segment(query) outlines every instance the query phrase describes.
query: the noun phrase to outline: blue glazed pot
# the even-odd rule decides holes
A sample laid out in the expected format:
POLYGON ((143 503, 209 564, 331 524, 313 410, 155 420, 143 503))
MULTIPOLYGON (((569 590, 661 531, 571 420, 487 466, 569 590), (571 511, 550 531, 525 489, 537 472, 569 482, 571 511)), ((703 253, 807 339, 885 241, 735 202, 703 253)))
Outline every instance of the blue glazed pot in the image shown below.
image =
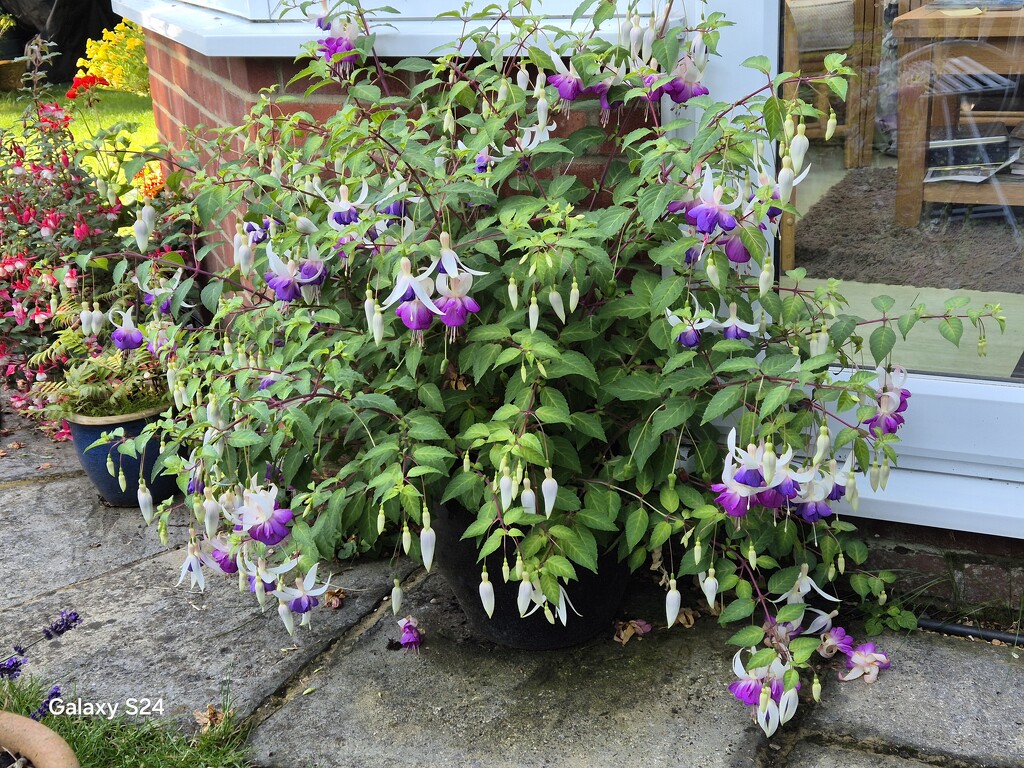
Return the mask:
POLYGON ((134 458, 119 453, 115 444, 103 445, 87 450, 105 432, 109 432, 119 427, 123 428, 125 437, 137 437, 152 418, 163 411, 163 406, 141 412, 109 417, 90 417, 75 415, 67 417, 76 453, 83 468, 105 501, 112 506, 138 507, 138 482, 141 467, 155 505, 171 497, 177 492, 175 478, 168 476, 153 477, 154 466, 159 454, 156 445, 148 445, 142 458, 134 458), (107 470, 108 455, 112 458, 115 468, 122 468, 126 479, 125 491, 121 490, 117 477, 112 477, 107 470))

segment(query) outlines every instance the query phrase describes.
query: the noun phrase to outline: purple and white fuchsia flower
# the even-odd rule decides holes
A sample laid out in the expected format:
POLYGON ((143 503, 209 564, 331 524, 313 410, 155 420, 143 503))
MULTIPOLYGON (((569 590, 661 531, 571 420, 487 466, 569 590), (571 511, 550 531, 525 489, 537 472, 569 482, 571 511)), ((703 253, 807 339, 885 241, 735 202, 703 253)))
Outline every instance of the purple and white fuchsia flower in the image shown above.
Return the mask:
POLYGON ((273 251, 272 244, 269 240, 266 245, 266 250, 270 271, 264 274, 264 278, 270 288, 274 290, 276 299, 283 302, 292 302, 301 297, 301 284, 298 265, 290 256, 290 251, 285 252, 286 263, 273 251))
POLYGON ((689 349, 695 348, 700 345, 702 331, 717 326, 717 322, 709 311, 701 309, 694 298, 694 308, 692 312, 689 307, 677 315, 666 309, 666 316, 670 326, 676 334, 675 338, 676 342, 689 349))
POLYGON ((316 572, 318 564, 314 564, 304 578, 296 578, 294 587, 281 586, 270 594, 279 599, 279 615, 291 635, 294 629, 293 614, 302 614, 301 626, 310 627, 310 611, 319 604, 318 597, 327 591, 330 579, 318 587, 316 585, 316 572))
POLYGON ((342 24, 338 22, 327 23, 326 19, 321 17, 318 21, 318 26, 329 33, 325 38, 317 41, 318 45, 318 51, 328 65, 338 65, 343 73, 351 69, 358 57, 354 42, 358 34, 356 29, 352 23, 342 24))
POLYGON ((111 335, 111 339, 116 347, 124 352, 140 348, 145 340, 142 332, 133 324, 132 315, 135 307, 131 307, 127 310, 117 312, 122 318, 121 324, 115 321, 113 316, 115 312, 111 311, 109 318, 112 324, 116 326, 111 335))
POLYGON ((767 736, 773 735, 779 726, 789 721, 795 714, 799 702, 798 691, 800 684, 787 689, 784 682, 786 672, 792 669, 788 663, 784 664, 777 658, 768 666, 748 670, 743 666, 742 649, 734 655, 733 670, 738 679, 729 686, 729 690, 738 701, 751 708, 751 715, 767 736))
POLYGON ((744 339, 749 337, 753 333, 757 333, 760 329, 759 323, 749 323, 739 319, 737 306, 734 302, 729 304, 729 317, 720 324, 725 339, 744 339))
POLYGON ((244 575, 248 577, 249 590, 256 595, 257 601, 262 608, 265 604, 268 596, 273 591, 283 575, 296 567, 299 559, 294 558, 285 562, 278 566, 269 567, 263 558, 258 558, 254 564, 243 551, 242 558, 244 575))
POLYGON ((342 231, 349 225, 356 223, 360 218, 360 209, 365 208, 364 202, 368 194, 368 185, 364 179, 361 186, 360 194, 354 201, 350 201, 350 192, 346 183, 340 186, 337 198, 333 201, 326 201, 331 210, 327 220, 330 227, 336 231, 342 231))
POLYGON ((419 628, 417 620, 410 616, 397 621, 402 633, 399 642, 407 651, 412 650, 418 653, 420 647, 422 643, 423 632, 419 628))
POLYGON ((566 67, 560 56, 553 56, 552 61, 557 72, 547 77, 547 83, 555 87, 559 95, 558 109, 567 112, 572 102, 578 99, 583 94, 583 84, 572 62, 566 67))
POLYGON ((848 681, 862 677, 869 684, 876 680, 880 670, 887 669, 891 666, 891 662, 887 654, 878 650, 874 643, 869 642, 856 647, 850 654, 846 664, 849 670, 845 675, 839 674, 839 680, 848 681))
POLYGON ((251 248, 265 241, 269 237, 271 225, 271 218, 268 216, 263 216, 261 223, 249 221, 244 222, 243 229, 248 238, 248 243, 251 248))
POLYGON ((441 322, 449 328, 449 337, 453 342, 460 328, 465 325, 468 315, 480 311, 480 306, 476 300, 467 295, 472 287, 473 281, 473 274, 464 274, 450 277, 446 274, 439 274, 437 278, 437 290, 440 296, 436 303, 438 308, 442 310, 441 322))
POLYGON ((245 491, 242 505, 237 511, 239 522, 250 537, 268 546, 276 545, 285 539, 290 533, 289 524, 294 516, 290 509, 279 508, 276 501, 278 493, 277 486, 272 484, 268 488, 255 490, 251 489, 245 491))
POLYGON ((428 276, 433 274, 435 270, 440 275, 457 276, 464 273, 475 276, 485 276, 486 272, 471 269, 465 265, 451 246, 451 239, 449 233, 441 232, 439 236, 440 256, 424 271, 423 275, 428 276))
POLYGON ((704 173, 703 181, 699 195, 700 202, 687 211, 687 221, 696 227, 698 233, 710 235, 717 229, 727 232, 737 227, 737 220, 731 212, 740 206, 741 201, 739 197, 731 203, 726 204, 722 203, 725 191, 723 185, 716 186, 711 168, 707 167, 704 173))
POLYGON ((853 637, 846 632, 844 628, 836 626, 825 632, 820 635, 821 643, 817 650, 820 655, 825 658, 832 658, 838 651, 848 656, 852 655, 853 651, 853 637))
POLYGON ((873 432, 881 435, 894 434, 905 422, 905 418, 901 414, 906 411, 911 393, 903 386, 907 380, 907 373, 901 366, 895 366, 890 374, 880 367, 877 370, 879 383, 878 388, 877 405, 878 409, 875 415, 865 421, 864 425, 873 432))

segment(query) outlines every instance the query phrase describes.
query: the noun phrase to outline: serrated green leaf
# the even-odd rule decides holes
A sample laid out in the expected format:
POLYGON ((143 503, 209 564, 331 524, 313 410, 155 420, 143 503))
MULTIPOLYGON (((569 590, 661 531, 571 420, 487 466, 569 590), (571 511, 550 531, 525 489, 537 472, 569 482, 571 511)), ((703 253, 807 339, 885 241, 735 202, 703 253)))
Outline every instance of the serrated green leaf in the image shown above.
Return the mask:
POLYGON ((869 338, 869 347, 876 364, 881 365, 891 352, 896 343, 897 339, 896 333, 889 325, 881 325, 872 332, 869 338))
POLYGON ((963 321, 958 317, 949 317, 940 321, 939 326, 939 332, 946 340, 958 347, 964 331, 963 321))
POLYGON ((759 645, 762 641, 765 635, 764 627, 751 625, 743 628, 734 633, 727 641, 728 644, 743 647, 751 647, 759 645))
POLYGON ((708 404, 704 411, 701 422, 702 425, 707 423, 728 413, 735 409, 742 399, 745 388, 738 385, 728 386, 717 392, 708 404))
POLYGON ((646 510, 642 507, 637 507, 631 512, 627 518, 625 531, 626 535, 627 545, 630 550, 634 549, 646 533, 649 520, 649 516, 646 510))
POLYGON ((728 604, 723 610, 719 617, 719 623, 723 625, 730 622, 740 620, 749 617, 753 612, 756 605, 753 599, 749 599, 740 598, 728 604))

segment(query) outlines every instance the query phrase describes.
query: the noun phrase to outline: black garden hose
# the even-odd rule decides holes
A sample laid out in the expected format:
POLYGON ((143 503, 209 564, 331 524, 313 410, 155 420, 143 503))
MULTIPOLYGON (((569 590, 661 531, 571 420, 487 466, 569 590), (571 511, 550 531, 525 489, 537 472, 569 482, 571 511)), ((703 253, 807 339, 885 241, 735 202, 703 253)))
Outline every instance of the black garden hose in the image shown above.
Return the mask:
POLYGON ((974 637, 988 641, 995 640, 1011 645, 1024 645, 1024 632, 1009 632, 998 630, 992 630, 983 628, 943 622, 925 618, 918 618, 918 624, 921 629, 962 637, 974 637))

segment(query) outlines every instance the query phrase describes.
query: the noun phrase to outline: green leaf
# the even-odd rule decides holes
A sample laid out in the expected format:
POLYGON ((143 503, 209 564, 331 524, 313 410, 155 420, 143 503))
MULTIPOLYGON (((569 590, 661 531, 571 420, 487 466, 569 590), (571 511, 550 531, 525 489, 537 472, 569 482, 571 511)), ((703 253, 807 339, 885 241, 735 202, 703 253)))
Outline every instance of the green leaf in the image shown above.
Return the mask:
POLYGON ((908 334, 915 324, 918 322, 919 318, 916 312, 909 312, 900 316, 898 320, 898 327, 900 332, 904 339, 906 339, 908 334))
POLYGON ((897 339, 896 332, 888 325, 883 325, 876 328, 871 334, 869 338, 869 347, 876 364, 880 365, 885 360, 892 350, 896 343, 897 339))
POLYGON ((770 377, 779 377, 789 372, 799 360, 794 354, 780 354, 768 357, 760 363, 760 368, 763 374, 770 377))
POLYGON ((617 379, 606 386, 605 391, 620 400, 625 401, 659 399, 663 396, 663 391, 656 377, 644 372, 639 372, 617 379))
POLYGON ((768 391, 762 401, 758 412, 761 419, 764 420, 787 401, 791 390, 789 386, 785 385, 777 385, 768 391))
POLYGON ((816 637, 798 637, 791 640, 789 644, 789 649, 795 663, 800 664, 806 662, 817 649, 820 645, 820 638, 816 637))
POLYGON ((250 429, 244 429, 231 432, 227 439, 228 445, 238 448, 249 447, 262 444, 266 439, 250 429))
POLYGON ((701 422, 702 425, 722 416, 734 410, 741 400, 744 392, 744 388, 735 384, 734 386, 728 386, 716 393, 705 409, 701 422))
POLYGON ((595 538, 589 529, 579 527, 572 529, 562 525, 553 525, 549 531, 556 539, 564 554, 572 561, 594 572, 597 568, 597 546, 595 538))
POLYGON ((762 112, 769 135, 773 138, 778 138, 783 134, 784 124, 784 114, 785 110, 781 100, 774 96, 767 98, 762 108, 762 112))
POLYGON ((768 57, 761 55, 756 55, 748 58, 741 63, 742 67, 754 69, 762 72, 767 75, 770 74, 772 67, 771 61, 768 57))
POLYGON ((576 375, 581 376, 595 383, 601 383, 599 378, 592 362, 584 355, 575 351, 567 350, 562 352, 560 358, 553 360, 546 366, 549 379, 558 378, 568 375, 576 375))
POLYGON ((752 615, 756 605, 753 599, 748 599, 740 598, 727 605, 723 610, 719 617, 719 623, 723 625, 728 623, 746 618, 752 615))
POLYGON ((880 312, 884 314, 888 312, 895 304, 895 300, 893 297, 886 295, 875 296, 871 301, 872 305, 880 312))
POLYGON ((461 497, 469 493, 483 488, 483 481, 475 472, 459 472, 451 479, 440 502, 443 503, 455 497, 461 497))
POLYGON ((806 606, 802 604, 792 604, 783 606, 778 612, 776 616, 776 621, 780 623, 788 622, 795 625, 799 624, 805 612, 806 606))
POLYGON ((478 562, 496 550, 500 545, 504 537, 505 533, 504 529, 498 528, 492 532, 481 547, 477 558, 478 562))
POLYGON ((218 279, 214 279, 204 287, 201 293, 201 299, 203 306, 212 313, 216 313, 224 285, 223 281, 218 279))
POLYGON ((664 408, 655 413, 652 422, 652 428, 655 435, 660 435, 685 423, 696 411, 697 403, 693 398, 678 396, 665 401, 664 408))
POLYGON ((649 516, 646 510, 642 506, 634 509, 629 515, 626 522, 626 535, 627 545, 630 550, 634 549, 645 534, 648 528, 649 516))
POLYGON ((442 397, 437 385, 432 383, 424 383, 419 386, 417 392, 420 402, 429 410, 434 412, 441 413, 445 410, 442 397))
POLYGON ((958 347, 963 334, 964 328, 962 320, 956 316, 942 319, 939 324, 939 333, 946 339, 958 347))
POLYGON ((850 539, 843 542, 846 553, 852 559, 855 564, 860 565, 864 563, 868 557, 868 549, 865 543, 859 539, 850 539))
POLYGON ((554 576, 569 579, 574 579, 577 577, 575 569, 568 559, 560 555, 552 555, 545 561, 544 570, 554 576))
POLYGON ((666 542, 672 534, 672 524, 664 520, 660 520, 653 528, 648 546, 648 549, 652 551, 666 542))
POLYGON ((408 417, 409 427, 408 433, 410 437, 416 440, 444 440, 448 438, 448 434, 435 417, 420 413, 422 414, 411 415, 408 417))
POLYGON ((727 641, 728 644, 743 647, 750 647, 759 645, 762 641, 765 635, 764 627, 752 625, 743 628, 732 635, 727 641))

